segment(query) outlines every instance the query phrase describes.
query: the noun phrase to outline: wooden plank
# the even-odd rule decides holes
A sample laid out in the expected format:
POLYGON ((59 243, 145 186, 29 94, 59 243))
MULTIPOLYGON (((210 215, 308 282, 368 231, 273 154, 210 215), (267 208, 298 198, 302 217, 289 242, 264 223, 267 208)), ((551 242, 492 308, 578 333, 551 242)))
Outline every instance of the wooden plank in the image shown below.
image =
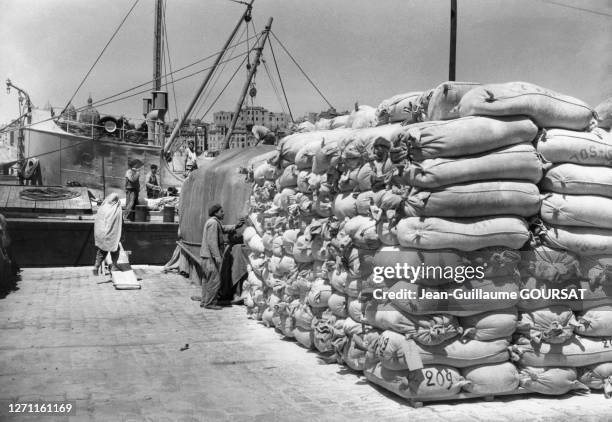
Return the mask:
POLYGON ((456 395, 447 397, 437 397, 415 398, 408 399, 409 404, 413 407, 418 408, 422 407, 424 403, 431 402, 449 401, 472 399, 481 398, 486 402, 494 401, 496 397, 517 395, 530 394, 537 394, 536 392, 530 391, 518 386, 517 390, 495 393, 473 393, 461 392, 456 395))
POLYGON ((21 187, 13 187, 12 191, 11 192, 10 201, 11 207, 21 209, 21 199, 20 197, 21 187))
POLYGON ((28 199, 23 199, 20 194, 27 189, 32 188, 32 186, 19 186, 18 192, 17 192, 16 196, 19 200, 17 204, 19 208, 28 210, 32 211, 31 210, 35 209, 36 205, 36 201, 26 200, 28 199))
POLYGON ((4 203, 2 205, 3 207, 7 207, 12 188, 12 186, 7 186, 5 190, 4 189, 4 193, 5 191, 3 199, 4 203))
MULTIPOLYGON (((140 289, 141 285, 131 267, 127 254, 123 248, 123 247, 120 243, 120 253, 118 263, 119 271, 111 271, 111 276, 114 287, 118 290, 129 290, 140 289)), ((109 266, 112 262, 109 256, 107 256, 106 261, 109 266)))
POLYGON ((8 197, 10 192, 10 186, 1 186, 0 184, 0 208, 5 208, 8 201, 8 197))
POLYGON ((36 201, 36 207, 34 208, 38 209, 36 210, 43 209, 43 210, 49 208, 49 202, 51 201, 36 201))
POLYGON ((6 209, 11 208, 11 197, 13 193, 13 186, 9 186, 8 191, 6 198, 6 200, 5 207, 8 208, 6 209))

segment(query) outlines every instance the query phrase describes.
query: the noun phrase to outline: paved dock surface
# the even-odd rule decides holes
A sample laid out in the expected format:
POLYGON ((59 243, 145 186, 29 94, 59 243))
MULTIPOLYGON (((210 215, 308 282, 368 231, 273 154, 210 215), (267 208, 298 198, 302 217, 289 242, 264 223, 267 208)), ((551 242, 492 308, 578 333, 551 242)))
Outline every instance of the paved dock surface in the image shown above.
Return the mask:
POLYGON ((582 396, 545 397, 541 396, 518 396, 491 402, 475 400, 426 404, 424 408, 413 409, 394 396, 367 383, 364 377, 335 364, 323 365, 315 353, 283 338, 273 330, 246 318, 244 307, 237 306, 219 311, 203 310, 188 298, 199 290, 178 274, 161 274, 161 267, 135 266, 136 274, 142 278, 143 290, 117 292, 105 277, 94 277, 88 268, 25 269, 16 290, 0 301, 0 403, 31 401, 76 401, 76 415, 68 417, 7 417, 6 411, 0 412, 0 420, 139 421, 400 421, 404 422, 465 421, 612 421, 612 400, 606 400, 601 393, 582 396))

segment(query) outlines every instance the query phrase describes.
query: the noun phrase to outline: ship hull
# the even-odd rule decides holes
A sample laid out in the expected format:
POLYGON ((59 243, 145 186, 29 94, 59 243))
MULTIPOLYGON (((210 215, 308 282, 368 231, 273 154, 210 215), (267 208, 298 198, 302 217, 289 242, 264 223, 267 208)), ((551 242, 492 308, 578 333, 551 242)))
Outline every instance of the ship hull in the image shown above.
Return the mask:
MULTIPOLYGON (((71 220, 16 218, 9 218, 8 222, 12 243, 13 254, 19 266, 24 267, 50 267, 93 266, 95 255, 93 227, 93 220, 71 220)), ((178 223, 134 222, 125 222, 124 227, 124 234, 125 240, 122 244, 126 251, 131 251, 129 258, 131 264, 163 265, 170 259, 176 246, 178 223)))
MULTIPOLYGON (((98 197, 105 196, 112 192, 123 193, 125 188, 125 175, 129 162, 134 159, 138 159, 143 163, 146 171, 152 163, 162 168, 160 147, 111 141, 97 140, 67 133, 55 133, 29 128, 24 130, 25 157, 38 157, 41 166, 43 185, 68 185, 76 183, 89 189, 98 197)), ((144 186, 145 170, 141 174, 141 186, 144 186)))

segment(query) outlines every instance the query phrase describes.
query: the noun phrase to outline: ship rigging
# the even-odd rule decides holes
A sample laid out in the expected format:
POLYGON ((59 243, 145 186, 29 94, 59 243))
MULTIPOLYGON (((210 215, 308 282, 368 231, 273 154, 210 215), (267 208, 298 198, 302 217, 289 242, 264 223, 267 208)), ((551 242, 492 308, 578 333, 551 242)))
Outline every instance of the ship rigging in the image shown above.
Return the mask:
MULTIPOLYGON (((293 124, 293 117, 271 40, 275 40, 325 101, 332 107, 271 29, 271 17, 263 31, 256 31, 252 18, 253 0, 248 3, 239 1, 245 8, 230 36, 220 51, 173 70, 166 29, 166 1, 155 0, 153 79, 95 101, 90 99, 85 107, 75 108, 71 103, 97 63, 138 2, 136 0, 64 107, 56 114, 53 109, 46 111, 35 108, 23 90, 19 90, 22 101, 27 100, 19 118, 1 130, 18 132, 19 154, 14 160, 0 164, 1 171, 7 173, 10 167, 20 166, 31 157, 39 158, 45 185, 62 185, 78 183, 91 189, 96 196, 123 191, 123 175, 129 161, 135 159, 146 165, 155 164, 162 168, 162 185, 179 187, 183 181, 181 164, 181 146, 185 143, 184 124, 192 113, 198 116, 193 120, 202 121, 212 109, 240 70, 246 68, 248 74, 232 116, 231 123, 225 132, 223 148, 229 148, 238 118, 248 94, 252 107, 257 91, 255 78, 259 64, 263 64, 268 77, 283 111, 287 110, 293 124), (168 138, 166 132, 170 114, 169 97, 174 98, 174 111, 176 107, 175 84, 205 73, 205 77, 186 110, 175 122, 172 132, 168 138), (130 99, 149 92, 151 97, 143 99, 143 119, 138 123, 121 116, 99 115, 95 108, 130 99), (213 91, 223 77, 228 76, 227 66, 233 62, 239 62, 237 68, 230 76, 218 95, 214 96, 213 91), (263 50, 268 44, 276 73, 276 83, 263 54, 263 50), (198 69, 202 63, 214 58, 213 65, 198 69)), ((247 131, 255 122, 247 122, 247 131)))

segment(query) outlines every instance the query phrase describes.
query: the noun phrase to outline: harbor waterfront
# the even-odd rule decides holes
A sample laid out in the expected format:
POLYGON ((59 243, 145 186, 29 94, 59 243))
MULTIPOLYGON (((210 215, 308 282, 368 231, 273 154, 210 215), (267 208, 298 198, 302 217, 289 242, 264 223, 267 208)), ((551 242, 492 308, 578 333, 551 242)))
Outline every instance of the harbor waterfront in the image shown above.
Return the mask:
POLYGON ((612 1, 583 0, 578 8, 566 1, 490 0, 424 2, 353 0, 320 1, 252 0, 113 0, 112 4, 74 0, 4 0, 0 30, 0 76, 5 80, 6 98, 0 108, 0 421, 42 420, 122 422, 371 422, 612 422, 612 44, 612 1))

